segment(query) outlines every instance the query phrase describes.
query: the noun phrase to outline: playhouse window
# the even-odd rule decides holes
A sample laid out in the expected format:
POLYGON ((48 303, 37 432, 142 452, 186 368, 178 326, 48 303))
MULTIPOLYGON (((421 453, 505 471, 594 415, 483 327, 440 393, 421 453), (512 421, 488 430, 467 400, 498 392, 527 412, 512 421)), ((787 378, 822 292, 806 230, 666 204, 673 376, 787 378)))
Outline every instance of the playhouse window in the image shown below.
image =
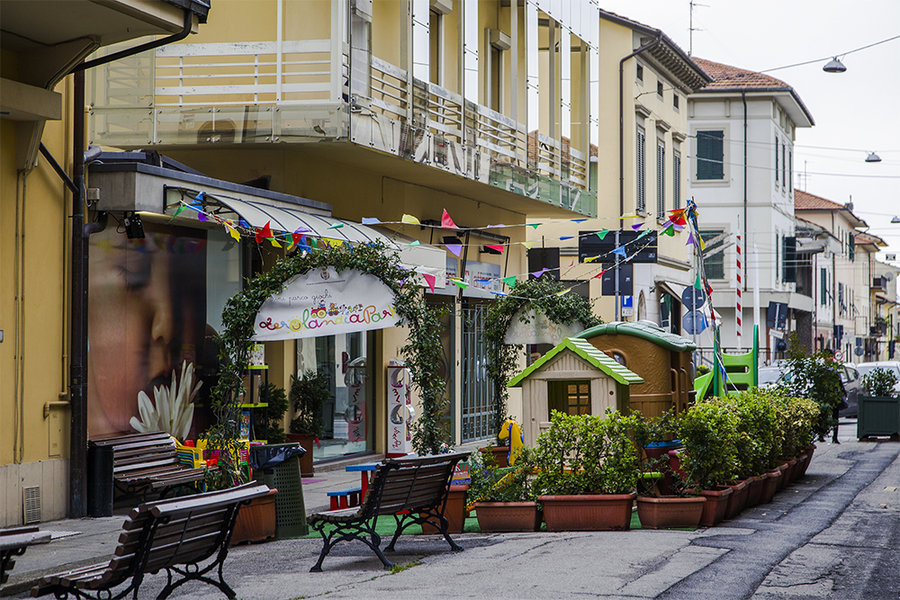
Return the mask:
POLYGON ((580 415, 591 414, 590 381, 549 381, 549 408, 571 415, 580 415))

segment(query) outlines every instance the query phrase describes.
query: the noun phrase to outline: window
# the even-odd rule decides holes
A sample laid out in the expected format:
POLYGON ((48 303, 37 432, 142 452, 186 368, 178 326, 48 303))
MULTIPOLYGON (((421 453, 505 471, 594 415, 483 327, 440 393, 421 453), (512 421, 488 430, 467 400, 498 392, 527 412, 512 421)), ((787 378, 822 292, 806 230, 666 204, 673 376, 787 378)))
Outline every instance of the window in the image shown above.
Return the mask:
POLYGON ((549 401, 549 408, 570 415, 584 415, 591 414, 590 381, 548 381, 549 401))
POLYGON ((679 96, 677 93, 673 93, 673 105, 675 109, 678 109, 680 100, 679 101, 679 96))
POLYGON ((711 131, 698 131, 696 135, 697 147, 697 171, 696 176, 698 180, 712 180, 724 178, 724 160, 723 147, 724 131, 720 130, 713 130, 711 131))
POLYGON ((710 241, 723 234, 723 230, 700 230, 700 235, 707 245, 705 250, 706 256, 703 261, 707 278, 712 279, 725 279, 724 260, 724 237, 712 243, 710 241))
POLYGON ((793 179, 794 173, 793 175, 792 155, 792 151, 788 151, 788 177, 789 179, 785 182, 788 187, 788 191, 789 195, 792 194, 793 179))
POLYGON ((848 233, 847 239, 848 243, 848 256, 850 261, 855 261, 855 237, 852 233, 848 233))
POLYGON ((431 82, 437 85, 443 85, 443 66, 442 62, 443 28, 443 15, 439 12, 435 10, 430 10, 429 17, 429 34, 430 56, 430 78, 431 82))
POLYGON ((658 81, 657 84, 657 92, 658 96, 662 97, 663 96, 664 88, 662 81, 658 81))
POLYGON ((827 273, 827 269, 823 267, 820 270, 820 304, 824 306, 827 305, 828 296, 827 273))
POLYGON ((787 186, 786 169, 786 144, 782 141, 781 148, 781 153, 782 183, 785 187, 787 186))
POLYGON ((639 82, 643 83, 643 66, 639 64, 637 64, 636 69, 636 78, 639 82))
POLYGON ((658 140, 657 149, 657 219, 663 219, 665 214, 665 142, 662 140, 658 140))
POLYGON ((782 239, 782 244, 783 250, 782 255, 783 259, 782 272, 782 278, 784 282, 792 282, 796 283, 797 279, 797 264, 796 241, 796 237, 792 236, 787 236, 782 239))
POLYGON ((775 144, 775 157, 774 155, 775 163, 775 181, 776 187, 778 186, 780 181, 779 178, 779 143, 778 138, 776 135, 775 144))
POLYGON ((839 313, 843 315, 846 310, 846 307, 844 301, 844 286, 842 282, 838 282, 838 303, 839 313))
POLYGON ((636 138, 636 211, 643 212, 646 208, 646 200, 645 191, 646 186, 645 177, 645 133, 643 127, 638 127, 636 138))
POLYGON ((681 208, 681 157, 680 152, 676 151, 675 150, 673 158, 673 209, 681 208))
POLYGON ((502 107, 503 101, 502 97, 503 87, 503 51, 492 45, 490 48, 490 108, 498 112, 502 112, 502 107))

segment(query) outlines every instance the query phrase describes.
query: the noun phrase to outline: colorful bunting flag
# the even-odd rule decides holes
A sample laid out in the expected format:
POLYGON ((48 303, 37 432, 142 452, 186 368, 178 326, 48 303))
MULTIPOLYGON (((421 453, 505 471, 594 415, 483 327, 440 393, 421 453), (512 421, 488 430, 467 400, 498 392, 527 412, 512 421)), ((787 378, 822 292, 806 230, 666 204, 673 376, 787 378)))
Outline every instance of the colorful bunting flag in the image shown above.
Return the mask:
POLYGON ((611 232, 607 229, 603 229, 602 231, 596 232, 596 234, 600 240, 602 240, 611 232))
POLYGON ((459 279, 455 278, 451 278, 450 281, 455 285, 461 289, 463 289, 467 288, 469 284, 459 279))
POLYGON ((296 230, 291 234, 292 238, 292 243, 293 245, 297 245, 302 240, 303 236, 300 230, 296 230))
POLYGON ((555 295, 558 296, 562 296, 570 292, 570 291, 574 288, 570 287, 566 289, 556 293, 555 295))
POLYGON ((203 212, 202 211, 198 211, 197 215, 198 221, 205 222, 209 220, 208 216, 203 212))
POLYGON ((633 213, 629 213, 620 217, 620 220, 639 218, 639 215, 633 213))
POLYGON ((201 201, 204 199, 204 195, 205 195, 203 191, 200 191, 195 197, 196 200, 201 201))
POLYGON ((263 243, 261 242, 264 240, 273 238, 270 226, 270 222, 267 221, 266 225, 261 229, 257 228, 255 236, 255 240, 257 244, 263 243))
POLYGON ((670 224, 662 230, 662 234, 673 238, 675 229, 674 224, 670 224))
POLYGON ((585 263, 591 263, 601 258, 604 255, 595 255, 597 256, 587 257, 584 260, 585 263))
POLYGON ((493 244, 491 245, 485 245, 485 247, 496 251, 502 253, 504 246, 503 244, 493 244))
POLYGON ((268 238, 272 246, 278 248, 282 248, 281 244, 273 237, 272 238, 268 238))
POLYGON ((240 217, 238 223, 240 227, 241 227, 248 230, 252 228, 251 227, 249 223, 244 219, 240 217))
POLYGON ((446 229, 458 229, 458 228, 450 216, 444 207, 441 220, 441 228, 446 229))
POLYGON ((649 229, 647 230, 643 230, 635 239, 635 241, 639 240, 652 232, 649 229))
POLYGON ((488 285, 491 283, 491 279, 479 278, 475 278, 474 281, 482 285, 488 285))
POLYGON ((341 222, 336 222, 338 223, 334 223, 327 228, 327 229, 331 230, 334 229, 338 229, 343 228, 345 224, 341 222))
POLYGON ((571 239, 575 236, 562 236, 558 239, 562 240, 560 241, 565 240, 571 239))
POLYGON ((459 244, 445 244, 445 247, 453 254, 457 257, 460 257, 463 246, 459 244))
POLYGON ((231 224, 226 222, 224 225, 227 231, 232 238, 236 241, 240 241, 240 234, 231 224))
POLYGON ((415 240, 407 244, 406 245, 406 246, 413 247, 422 245, 420 244, 422 243, 418 240, 415 240))
POLYGON ((697 275, 694 283, 693 286, 696 289, 703 289, 703 287, 701 284, 701 280, 699 275, 697 275))
POLYGON ((644 224, 644 222, 639 222, 641 223, 634 224, 631 226, 634 231, 638 231, 644 224))
POLYGON ((436 276, 425 273, 420 274, 425 280, 428 286, 431 293, 433 294, 435 290, 436 276))
POLYGON ((186 207, 183 203, 182 205, 178 206, 176 210, 170 220, 171 221, 172 220, 179 215, 184 211, 187 210, 187 205, 186 207))
POLYGON ((503 228, 507 227, 506 225, 502 224, 491 224, 493 225, 488 225, 487 224, 486 229, 495 228, 503 228))
POLYGON ((372 225, 381 224, 382 222, 380 219, 371 217, 364 217, 360 220, 363 225, 372 225))
POLYGON ((544 223, 532 223, 526 224, 529 226, 536 230, 536 229, 544 223))
POLYGON ((421 225, 421 224, 418 218, 412 215, 408 214, 403 214, 401 218, 401 223, 412 224, 417 225, 421 225))
POLYGON ((526 249, 530 250, 534 244, 536 242, 532 241, 524 241, 519 243, 524 246, 526 249))
POLYGON ((514 288, 517 283, 517 277, 515 276, 509 276, 507 277, 501 278, 501 281, 507 285, 511 288, 514 288))
POLYGON ((612 254, 621 256, 624 258, 628 257, 627 256, 624 246, 619 246, 612 251, 612 254))
POLYGON ((540 270, 535 272, 531 272, 531 275, 535 277, 536 278, 540 278, 544 273, 549 271, 551 269, 549 269, 545 267, 540 270))
POLYGON ((569 219, 573 222, 577 223, 581 223, 587 220, 587 218, 578 218, 576 219, 569 219))
POLYGON ((489 290, 490 293, 499 296, 504 296, 504 297, 508 296, 508 294, 504 292, 492 290, 489 290))

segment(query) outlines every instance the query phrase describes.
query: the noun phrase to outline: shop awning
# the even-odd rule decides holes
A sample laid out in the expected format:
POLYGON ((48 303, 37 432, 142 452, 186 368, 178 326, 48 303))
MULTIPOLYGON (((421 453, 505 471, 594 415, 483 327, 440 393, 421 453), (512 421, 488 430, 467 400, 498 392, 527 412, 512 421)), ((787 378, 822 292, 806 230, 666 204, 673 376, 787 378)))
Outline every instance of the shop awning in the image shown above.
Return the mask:
POLYGON ((655 282, 658 287, 673 297, 680 303, 682 295, 687 286, 688 285, 684 285, 663 280, 656 280, 655 282))

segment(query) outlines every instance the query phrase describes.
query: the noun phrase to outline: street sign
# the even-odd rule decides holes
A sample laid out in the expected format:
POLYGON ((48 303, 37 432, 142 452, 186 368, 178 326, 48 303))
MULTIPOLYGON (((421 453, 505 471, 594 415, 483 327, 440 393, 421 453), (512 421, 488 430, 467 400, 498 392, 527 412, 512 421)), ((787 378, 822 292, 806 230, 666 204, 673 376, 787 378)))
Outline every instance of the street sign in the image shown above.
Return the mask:
MULTIPOLYGON (((632 263, 619 264, 618 270, 619 272, 619 296, 629 296, 633 294, 633 273, 634 267, 632 263)), ((605 296, 613 296, 616 294, 615 289, 615 276, 616 270, 614 264, 603 263, 604 272, 601 278, 601 294, 605 296)))
POLYGON ((687 333, 693 335, 698 334, 705 330, 708 325, 707 320, 704 314, 696 310, 685 313, 682 319, 682 326, 687 333))
POLYGON ((706 294, 703 289, 699 289, 692 286, 688 286, 683 290, 681 297, 682 303, 687 310, 692 311, 698 310, 706 301, 706 294))

